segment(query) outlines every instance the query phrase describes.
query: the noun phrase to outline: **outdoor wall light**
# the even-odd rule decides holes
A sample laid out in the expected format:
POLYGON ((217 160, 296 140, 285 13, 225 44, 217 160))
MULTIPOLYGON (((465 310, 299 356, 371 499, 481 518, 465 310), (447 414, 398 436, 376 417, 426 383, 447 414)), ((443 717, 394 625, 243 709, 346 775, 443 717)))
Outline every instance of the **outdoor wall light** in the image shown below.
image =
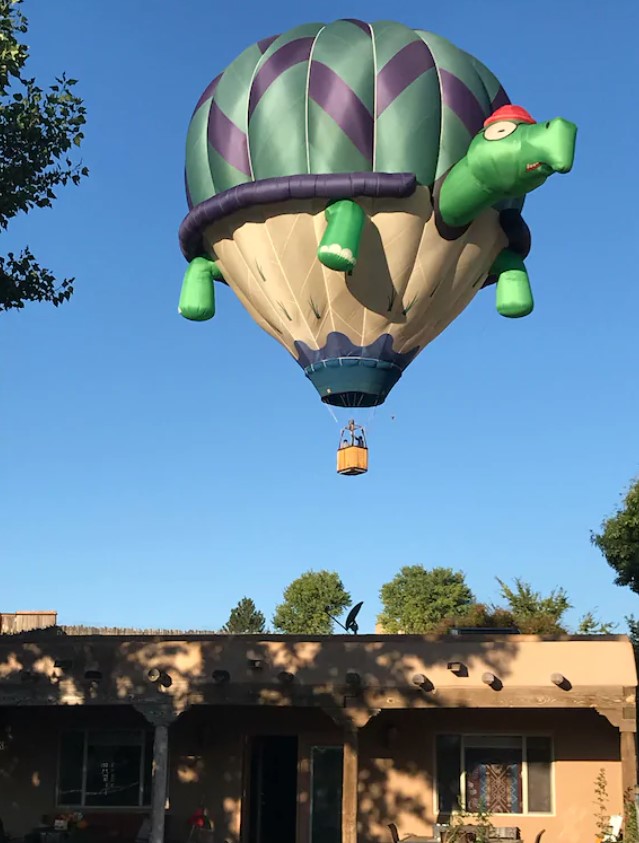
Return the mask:
POLYGON ((291 684, 294 680, 294 674, 286 671, 281 671, 277 676, 280 683, 285 684, 291 684))
POLYGON ((569 680, 561 673, 556 672, 551 674, 550 678, 552 683, 558 687, 563 690, 570 690, 572 686, 569 680))
POLYGON ((147 676, 148 680, 153 683, 157 683, 160 679, 161 675, 161 671, 157 668, 153 668, 148 671, 147 676))
POLYGON ((468 675, 468 671, 466 665, 459 661, 448 662, 447 669, 459 677, 464 677, 468 675))
POLYGON ((263 670, 265 666, 265 660, 258 658, 249 658, 248 661, 250 668, 254 670, 263 670))
POLYGON ((230 673, 225 670, 215 670, 212 674, 212 678, 216 683, 221 684, 228 682, 230 679, 230 673))

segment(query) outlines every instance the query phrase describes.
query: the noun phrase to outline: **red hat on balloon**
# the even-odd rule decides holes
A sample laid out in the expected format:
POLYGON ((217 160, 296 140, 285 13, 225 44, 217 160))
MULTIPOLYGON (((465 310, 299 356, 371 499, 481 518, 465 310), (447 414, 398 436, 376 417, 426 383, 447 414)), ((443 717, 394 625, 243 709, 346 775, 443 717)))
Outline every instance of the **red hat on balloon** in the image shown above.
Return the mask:
POLYGON ((532 124, 536 122, 530 114, 523 108, 516 105, 509 104, 499 108, 484 121, 484 127, 496 122, 507 120, 515 120, 521 122, 532 124))

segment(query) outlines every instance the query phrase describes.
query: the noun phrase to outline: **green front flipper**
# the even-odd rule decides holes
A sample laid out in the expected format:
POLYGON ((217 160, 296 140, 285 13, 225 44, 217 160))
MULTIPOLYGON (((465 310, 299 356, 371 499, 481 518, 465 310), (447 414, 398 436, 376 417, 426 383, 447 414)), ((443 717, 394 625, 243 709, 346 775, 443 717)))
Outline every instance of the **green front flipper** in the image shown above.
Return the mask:
POLYGON ((184 276, 179 302, 178 311, 183 317, 193 321, 203 321, 211 319, 215 314, 215 303, 214 280, 222 280, 222 274, 216 262, 206 257, 201 256, 193 259, 189 264, 184 276))
POLYGON ((518 318, 527 316, 533 311, 534 303, 529 277, 522 257, 509 249, 504 249, 498 256, 491 269, 490 274, 499 276, 496 287, 496 306, 499 313, 503 316, 510 318, 518 318))
POLYGON ((351 272, 356 264, 359 250, 361 235, 365 219, 365 214, 361 207, 350 199, 334 201, 326 209, 325 214, 328 224, 319 246, 317 254, 320 262, 328 268, 340 272, 351 272))

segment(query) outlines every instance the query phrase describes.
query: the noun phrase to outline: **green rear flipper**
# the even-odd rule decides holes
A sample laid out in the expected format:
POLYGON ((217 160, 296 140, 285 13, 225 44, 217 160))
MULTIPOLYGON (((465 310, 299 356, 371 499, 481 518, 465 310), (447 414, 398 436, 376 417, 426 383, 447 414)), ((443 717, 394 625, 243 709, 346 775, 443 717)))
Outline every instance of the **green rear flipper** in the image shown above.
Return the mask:
POLYGON ((185 318, 194 321, 205 321, 211 319, 215 314, 215 303, 214 280, 222 280, 222 274, 216 262, 207 257, 200 256, 193 259, 189 264, 184 276, 179 302, 178 311, 185 318))
POLYGON ((359 251, 361 235, 365 219, 364 211, 358 204, 348 199, 331 202, 326 209, 325 214, 328 224, 319 246, 317 254, 321 263, 330 269, 341 272, 351 272, 356 264, 359 251))
POLYGON ((509 249, 504 249, 499 255, 492 266, 490 274, 498 276, 496 288, 496 308, 501 315, 510 318, 518 318, 527 316, 533 311, 534 303, 529 277, 522 257, 509 249))

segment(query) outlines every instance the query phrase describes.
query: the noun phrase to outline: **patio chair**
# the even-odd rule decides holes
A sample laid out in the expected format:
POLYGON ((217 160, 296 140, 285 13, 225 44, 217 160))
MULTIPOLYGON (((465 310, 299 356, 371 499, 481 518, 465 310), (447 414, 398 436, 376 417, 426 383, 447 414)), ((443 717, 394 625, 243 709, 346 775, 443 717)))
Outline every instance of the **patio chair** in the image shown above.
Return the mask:
POLYGON ((432 843, 432 837, 428 837, 411 834, 409 833, 400 838, 396 824, 389 822, 388 826, 390 833, 392 843, 432 843))
POLYGON ((614 843, 620 839, 621 830, 623 823, 623 817, 620 815, 611 815, 609 825, 610 830, 603 838, 604 843, 614 843))

